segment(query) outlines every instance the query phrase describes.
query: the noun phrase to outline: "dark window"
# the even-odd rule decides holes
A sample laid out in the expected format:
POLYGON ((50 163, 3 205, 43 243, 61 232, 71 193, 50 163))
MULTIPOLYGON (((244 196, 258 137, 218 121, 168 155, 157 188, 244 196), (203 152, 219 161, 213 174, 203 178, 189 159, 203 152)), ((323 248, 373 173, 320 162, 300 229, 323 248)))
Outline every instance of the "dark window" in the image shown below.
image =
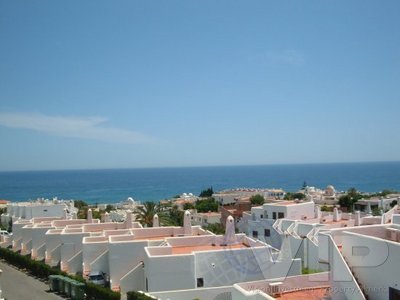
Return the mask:
POLYGON ((197 287, 203 287, 204 285, 204 279, 202 278, 197 278, 197 287))
POLYGON ((396 288, 389 287, 389 300, 400 300, 400 290, 394 289, 396 288))
POLYGON ((258 231, 253 231, 252 233, 253 237, 258 238, 258 231))
POLYGON ((263 214, 261 214, 260 216, 261 220, 263 218, 263 214))
POLYGON ((264 229, 264 235, 265 237, 269 237, 270 235, 270 229, 264 229))
POLYGON ((279 219, 284 218, 284 213, 280 212, 279 211, 278 216, 279 219))
POLYGON ((276 212, 273 212, 273 219, 276 219, 276 212))
POLYGON ((146 290, 148 293, 148 280, 146 276, 146 290))
POLYGON ((44 212, 47 212, 47 209, 44 209, 44 212))

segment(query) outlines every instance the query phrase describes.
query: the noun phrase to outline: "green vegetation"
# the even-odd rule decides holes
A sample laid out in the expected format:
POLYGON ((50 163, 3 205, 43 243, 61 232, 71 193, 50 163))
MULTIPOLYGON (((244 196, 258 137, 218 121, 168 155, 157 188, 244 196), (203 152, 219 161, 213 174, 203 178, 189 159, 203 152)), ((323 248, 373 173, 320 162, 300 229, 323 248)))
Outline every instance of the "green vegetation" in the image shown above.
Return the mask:
POLYGON ((361 199, 362 198, 364 198, 364 196, 358 192, 355 188, 350 188, 347 192, 347 194, 340 197, 338 202, 340 206, 340 207, 344 208, 343 207, 347 208, 348 211, 352 211, 354 203, 361 199))
POLYGON ((185 211, 179 210, 177 205, 175 205, 170 209, 168 218, 165 218, 167 225, 174 226, 183 226, 184 212, 185 211))
POLYGON ((138 207, 135 211, 136 219, 138 221, 143 225, 150 227, 154 226, 153 225, 153 218, 155 214, 157 214, 159 218, 160 224, 163 224, 168 225, 170 222, 170 218, 168 212, 168 207, 166 206, 161 205, 158 203, 148 201, 143 203, 143 206, 138 207))
POLYGON ((372 215, 375 216, 379 216, 381 215, 381 211, 379 207, 373 207, 372 210, 372 215))
POLYGON ((288 192, 287 194, 286 192, 284 199, 287 200, 292 200, 297 199, 301 200, 305 198, 305 194, 297 192, 295 193, 288 192))
POLYGON ((199 200, 196 202, 195 207, 198 212, 209 212, 209 211, 213 212, 217 212, 219 204, 218 203, 214 198, 210 197, 210 198, 199 200))
POLYGON ((86 282, 81 276, 71 276, 57 268, 49 266, 42 261, 38 261, 32 260, 29 256, 25 256, 11 250, 7 248, 0 248, 0 258, 4 259, 8 263, 21 269, 25 269, 32 275, 41 279, 47 280, 50 275, 61 275, 75 280, 81 282, 85 283, 85 292, 87 296, 86 299, 91 300, 101 299, 108 300, 120 300, 120 294, 109 289, 101 286, 86 282))
POLYGON ((322 206, 321 207, 321 211, 330 212, 334 211, 333 210, 333 207, 332 206, 328 206, 324 205, 322 206))
POLYGON ((108 204, 106 207, 105 212, 109 212, 115 209, 114 208, 112 205, 108 204))
POLYGON ((74 206, 80 210, 81 209, 88 206, 89 205, 85 202, 81 200, 75 200, 74 202, 74 206))
POLYGON ((183 208, 184 210, 188 210, 193 209, 196 207, 191 203, 184 203, 183 208))
POLYGON ((393 200, 390 204, 391 209, 392 208, 399 203, 398 202, 397 200, 393 200))
POLYGON ((225 228, 222 224, 218 223, 214 223, 216 224, 210 224, 207 226, 203 226, 203 229, 207 230, 215 234, 220 235, 225 234, 225 228))
POLYGON ((250 197, 251 204, 254 205, 262 205, 265 201, 264 197, 262 195, 258 194, 256 195, 254 195, 250 197))
POLYGON ((212 187, 211 187, 207 189, 202 191, 201 192, 199 195, 199 197, 212 197, 212 196, 214 192, 212 187))
POLYGON ((302 268, 302 274, 311 274, 323 272, 321 270, 313 269, 306 268, 302 268))

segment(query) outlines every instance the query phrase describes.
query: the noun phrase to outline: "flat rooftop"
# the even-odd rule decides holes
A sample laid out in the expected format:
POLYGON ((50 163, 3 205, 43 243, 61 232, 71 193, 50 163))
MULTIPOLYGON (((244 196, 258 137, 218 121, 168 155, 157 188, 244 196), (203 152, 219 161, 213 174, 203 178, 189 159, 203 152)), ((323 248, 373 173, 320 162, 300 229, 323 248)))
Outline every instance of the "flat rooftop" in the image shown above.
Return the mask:
POLYGON ((133 240, 136 241, 154 240, 164 240, 166 238, 172 237, 169 235, 164 235, 162 236, 156 236, 148 237, 144 236, 142 237, 136 237, 134 236, 133 240))
POLYGON ((329 295, 329 292, 330 288, 328 287, 322 287, 318 288, 313 288, 289 292, 278 295, 280 296, 275 296, 274 295, 275 299, 284 300, 316 300, 325 299, 325 297, 329 295))
POLYGON ((250 247, 246 245, 242 243, 242 244, 229 245, 225 246, 221 245, 214 245, 216 246, 210 245, 203 245, 183 246, 178 246, 172 247, 172 254, 189 254, 193 252, 206 251, 220 250, 231 249, 235 249, 248 248, 250 247))
POLYGON ((303 202, 287 201, 282 201, 280 202, 268 203, 268 205, 279 206, 286 206, 299 204, 303 203, 307 203, 305 201, 303 202))

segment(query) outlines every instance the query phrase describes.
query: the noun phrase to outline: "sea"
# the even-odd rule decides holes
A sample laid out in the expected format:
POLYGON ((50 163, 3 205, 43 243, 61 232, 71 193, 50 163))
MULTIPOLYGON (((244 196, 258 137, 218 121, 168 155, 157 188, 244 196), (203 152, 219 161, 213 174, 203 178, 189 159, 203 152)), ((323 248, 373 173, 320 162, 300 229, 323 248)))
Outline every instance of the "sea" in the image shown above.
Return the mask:
POLYGON ((377 192, 385 189, 400 190, 400 162, 375 162, 373 163, 342 163, 244 166, 193 167, 171 168, 153 168, 90 170, 42 171, 28 171, 0 172, 0 199, 15 201, 25 201, 40 198, 51 198, 83 200, 91 204, 100 203, 114 203, 122 201, 130 197, 139 201, 157 201, 170 198, 183 193, 191 193, 198 195, 202 190, 212 186, 215 191, 233 188, 281 188, 287 191, 297 191, 306 181, 306 185, 324 188, 328 185, 333 185, 338 191, 344 191, 352 187, 364 192, 377 192))

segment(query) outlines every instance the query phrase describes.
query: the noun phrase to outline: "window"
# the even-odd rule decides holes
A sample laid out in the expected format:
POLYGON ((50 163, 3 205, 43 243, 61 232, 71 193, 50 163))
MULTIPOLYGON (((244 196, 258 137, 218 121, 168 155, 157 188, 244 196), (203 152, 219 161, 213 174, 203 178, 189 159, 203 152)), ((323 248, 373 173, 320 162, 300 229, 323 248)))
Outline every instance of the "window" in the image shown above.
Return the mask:
POLYGON ((269 237, 270 235, 270 229, 264 229, 264 235, 265 237, 269 237))
POLYGON ((400 290, 394 289, 396 288, 389 287, 389 300, 399 300, 400 298, 400 290))
POLYGON ((148 278, 146 276, 146 290, 148 293, 148 278))
POLYGON ((252 234, 254 238, 258 238, 258 231, 253 231, 252 234))
POLYGON ((203 287, 204 285, 204 279, 202 278, 197 278, 197 287, 203 287))
POLYGON ((273 212, 273 219, 276 219, 276 212, 273 212))
POLYGON ((261 213, 260 218, 263 219, 263 214, 262 215, 261 213))
POLYGON ((278 216, 279 219, 284 218, 284 213, 280 212, 279 211, 278 216))

